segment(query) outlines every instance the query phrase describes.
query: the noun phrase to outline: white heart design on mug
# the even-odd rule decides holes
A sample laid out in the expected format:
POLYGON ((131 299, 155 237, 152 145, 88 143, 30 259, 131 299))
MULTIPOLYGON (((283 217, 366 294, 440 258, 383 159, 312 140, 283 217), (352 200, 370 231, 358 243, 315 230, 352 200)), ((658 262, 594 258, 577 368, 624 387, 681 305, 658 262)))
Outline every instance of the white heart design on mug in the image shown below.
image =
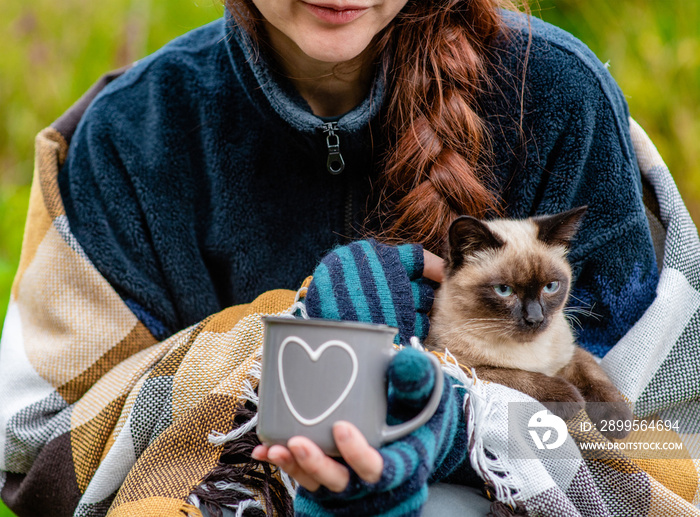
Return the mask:
POLYGON ((326 418, 345 400, 353 386, 357 378, 358 372, 358 360, 354 351, 347 343, 337 340, 331 340, 326 342, 315 351, 301 338, 294 336, 289 336, 281 344, 278 354, 278 370, 280 385, 284 399, 289 409, 295 418, 301 423, 308 426, 314 425, 322 421, 326 418), (292 402, 288 393, 284 378, 283 363, 282 359, 285 348, 291 341, 301 346, 313 362, 317 362, 320 357, 328 348, 337 347, 346 351, 352 360, 353 368, 350 380, 336 401, 322 413, 314 418, 308 419, 304 417, 297 411, 292 402))

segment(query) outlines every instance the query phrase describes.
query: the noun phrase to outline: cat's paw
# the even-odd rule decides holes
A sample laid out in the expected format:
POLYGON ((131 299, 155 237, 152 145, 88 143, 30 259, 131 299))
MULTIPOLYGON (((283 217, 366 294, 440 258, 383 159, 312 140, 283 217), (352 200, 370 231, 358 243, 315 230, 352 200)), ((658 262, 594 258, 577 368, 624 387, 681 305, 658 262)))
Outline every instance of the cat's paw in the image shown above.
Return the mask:
POLYGON ((590 419, 595 425, 598 430, 608 439, 620 439, 625 438, 629 434, 634 420, 634 416, 627 404, 621 399, 607 402, 589 402, 586 406, 586 411, 590 419))
POLYGON ((550 412, 566 421, 573 417, 586 407, 585 400, 577 388, 572 384, 560 377, 548 377, 547 395, 539 400, 550 412))

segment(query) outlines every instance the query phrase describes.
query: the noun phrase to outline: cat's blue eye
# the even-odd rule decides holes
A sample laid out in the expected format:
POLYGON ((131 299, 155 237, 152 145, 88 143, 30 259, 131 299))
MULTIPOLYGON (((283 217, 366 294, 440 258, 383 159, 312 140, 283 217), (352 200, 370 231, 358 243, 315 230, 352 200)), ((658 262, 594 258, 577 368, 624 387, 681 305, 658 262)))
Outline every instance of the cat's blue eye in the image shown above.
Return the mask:
POLYGON ((544 286, 543 291, 544 292, 549 294, 553 294, 559 290, 560 284, 558 281, 552 281, 544 286))
POLYGON ((507 297, 513 294, 513 290, 510 286, 502 284, 497 284, 499 285, 494 285, 493 288, 496 293, 497 294, 502 297, 507 297))

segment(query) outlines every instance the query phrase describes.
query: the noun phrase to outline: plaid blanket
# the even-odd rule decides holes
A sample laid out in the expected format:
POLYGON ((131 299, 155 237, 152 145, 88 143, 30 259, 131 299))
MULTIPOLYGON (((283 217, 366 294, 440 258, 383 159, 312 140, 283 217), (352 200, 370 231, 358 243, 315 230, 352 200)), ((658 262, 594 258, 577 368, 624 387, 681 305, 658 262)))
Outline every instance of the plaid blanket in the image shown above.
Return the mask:
POLYGON ((252 443, 237 458, 235 453, 222 465, 227 433, 237 429, 251 433, 244 416, 246 401, 255 395, 257 354, 262 344, 262 315, 286 313, 294 304, 296 292, 283 290, 267 292, 250 304, 231 307, 159 343, 93 266, 69 230, 59 193, 56 176, 68 149, 60 132, 50 127, 39 134, 36 143, 36 169, 21 260, 12 291, 0 349, 0 487, 3 500, 19 515, 76 515, 80 516, 175 515, 182 510, 193 515, 201 515, 193 504, 205 499, 207 485, 221 468, 234 473, 246 489, 235 491, 237 506, 264 508, 268 514, 289 510, 291 498, 279 473, 249 460, 252 443), (204 496, 189 498, 198 485, 204 496))
POLYGON ((598 433, 583 413, 568 422, 569 435, 557 448, 536 447, 535 440, 557 445, 543 432, 548 426, 538 428, 532 417, 545 408, 523 394, 499 385, 481 382, 465 375, 452 364, 449 371, 470 389, 465 403, 469 410, 468 422, 472 443, 471 462, 493 489, 493 498, 533 515, 552 516, 681 516, 700 515, 700 320, 700 244, 697 233, 667 168, 650 140, 638 124, 632 121, 631 130, 636 153, 644 181, 651 185, 659 206, 651 199, 648 216, 660 251, 659 261, 661 272, 656 299, 639 321, 601 361, 602 366, 632 406, 638 420, 625 440, 610 442, 598 433))
MULTIPOLYGON (((68 149, 60 132, 49 127, 37 137, 36 170, 20 267, 15 280, 0 348, 0 487, 2 498, 20 515, 200 515, 199 505, 227 503, 241 514, 252 507, 270 514, 289 514, 292 483, 282 473, 250 460, 255 422, 255 386, 259 375, 257 359, 262 337, 261 315, 289 313, 296 305, 296 292, 270 291, 249 304, 223 311, 159 343, 93 266, 70 231, 59 194, 56 175, 68 149)), ((657 196, 659 220, 649 211, 650 220, 664 250, 658 296, 643 318, 601 362, 640 418, 671 423, 671 429, 648 426, 631 434, 624 442, 683 444, 680 454, 643 455, 617 449, 582 454, 582 444, 609 444, 590 424, 583 414, 568 423, 570 433, 557 450, 561 457, 548 457, 549 449, 532 453, 529 411, 544 409, 523 394, 466 376, 447 355, 444 368, 466 386, 472 464, 481 473, 497 500, 536 515, 699 515, 700 423, 700 249, 697 234, 670 176, 650 141, 636 124, 631 125, 641 170, 657 196)), ((551 431, 540 436, 549 445, 551 431)))

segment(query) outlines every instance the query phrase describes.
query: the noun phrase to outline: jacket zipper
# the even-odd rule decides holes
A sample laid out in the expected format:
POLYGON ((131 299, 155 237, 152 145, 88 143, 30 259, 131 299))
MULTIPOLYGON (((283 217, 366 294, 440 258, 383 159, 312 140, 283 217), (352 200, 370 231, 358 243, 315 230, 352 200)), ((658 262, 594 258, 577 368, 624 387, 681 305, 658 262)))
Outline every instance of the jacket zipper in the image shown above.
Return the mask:
MULTIPOLYGON (((337 131, 339 130, 337 122, 328 122, 323 124, 321 129, 326 136, 326 144, 328 153, 326 165, 327 171, 333 175, 339 175, 345 170, 345 163, 342 155, 340 151, 340 140, 337 131)), ((344 231, 343 240, 347 242, 351 241, 353 232, 352 228, 353 216, 353 195, 351 185, 350 178, 346 176, 345 181, 344 218, 344 231)))
POLYGON ((337 122, 328 122, 323 124, 322 130, 326 135, 326 142, 328 153, 326 165, 328 172, 334 175, 342 173, 345 168, 345 163, 341 153, 340 152, 340 141, 338 135, 334 132, 338 131, 338 126, 337 122))

